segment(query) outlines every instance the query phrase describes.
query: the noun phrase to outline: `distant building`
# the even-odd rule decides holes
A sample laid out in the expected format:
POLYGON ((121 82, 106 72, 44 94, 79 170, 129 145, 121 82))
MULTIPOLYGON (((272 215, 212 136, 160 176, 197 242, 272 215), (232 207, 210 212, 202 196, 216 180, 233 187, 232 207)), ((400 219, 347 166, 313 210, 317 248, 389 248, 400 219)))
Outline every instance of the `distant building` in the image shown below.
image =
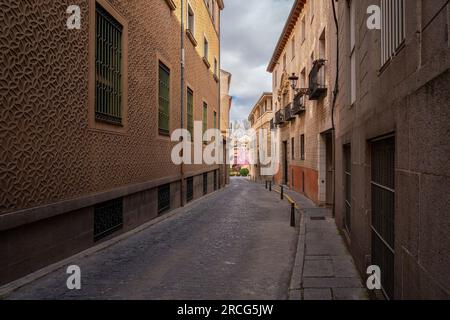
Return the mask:
POLYGON ((336 32, 331 5, 329 0, 297 0, 294 4, 276 47, 267 70, 273 75, 274 124, 279 128, 280 164, 280 169, 275 177, 276 183, 287 185, 293 189, 304 194, 319 205, 333 205, 333 147, 331 115, 335 74, 335 43, 334 36, 336 32), (292 88, 290 78, 294 73, 298 78, 296 90, 292 88))
POLYGON ((265 147, 267 150, 267 156, 271 157, 271 132, 272 128, 271 123, 273 119, 273 109, 272 92, 264 92, 253 108, 248 118, 256 135, 254 143, 250 151, 254 156, 254 162, 250 166, 250 176, 253 181, 268 180, 272 180, 273 176, 261 176, 261 167, 263 167, 260 161, 259 151, 261 142, 259 139, 260 130, 265 130, 267 139, 267 143, 265 147))
POLYGON ((230 132, 230 117, 229 117, 232 106, 232 98, 230 95, 230 89, 232 74, 224 70, 220 70, 220 107, 221 111, 220 122, 220 129, 222 133, 224 145, 224 156, 225 158, 224 165, 221 166, 221 174, 222 180, 225 184, 229 184, 229 179, 228 160, 227 151, 228 147, 227 145, 230 132))

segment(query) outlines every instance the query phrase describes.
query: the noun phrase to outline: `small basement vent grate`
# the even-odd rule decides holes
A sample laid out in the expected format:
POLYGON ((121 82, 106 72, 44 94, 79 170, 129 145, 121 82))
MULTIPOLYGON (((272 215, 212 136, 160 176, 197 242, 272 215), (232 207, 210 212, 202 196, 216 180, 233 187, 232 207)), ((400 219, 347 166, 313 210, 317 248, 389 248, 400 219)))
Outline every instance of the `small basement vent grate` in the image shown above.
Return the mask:
POLYGON ((169 210, 170 210, 170 184, 165 184, 167 185, 160 186, 158 189, 158 213, 161 214, 169 210))
POLYGON ((98 241, 110 235, 119 230, 123 227, 123 199, 119 198, 96 206, 94 210, 94 241, 98 241))
POLYGON ((327 219, 324 217, 310 217, 310 220, 315 221, 323 221, 327 219))

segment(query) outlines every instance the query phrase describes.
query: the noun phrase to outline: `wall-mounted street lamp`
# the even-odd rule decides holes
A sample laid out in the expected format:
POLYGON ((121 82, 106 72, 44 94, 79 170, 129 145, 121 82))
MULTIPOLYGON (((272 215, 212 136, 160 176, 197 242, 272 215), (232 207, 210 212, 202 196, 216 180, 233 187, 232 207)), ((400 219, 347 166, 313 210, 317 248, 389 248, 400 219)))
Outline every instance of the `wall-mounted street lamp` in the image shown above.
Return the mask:
POLYGON ((287 79, 289 80, 291 84, 291 87, 293 90, 297 90, 297 86, 299 78, 295 73, 291 73, 293 74, 287 79))

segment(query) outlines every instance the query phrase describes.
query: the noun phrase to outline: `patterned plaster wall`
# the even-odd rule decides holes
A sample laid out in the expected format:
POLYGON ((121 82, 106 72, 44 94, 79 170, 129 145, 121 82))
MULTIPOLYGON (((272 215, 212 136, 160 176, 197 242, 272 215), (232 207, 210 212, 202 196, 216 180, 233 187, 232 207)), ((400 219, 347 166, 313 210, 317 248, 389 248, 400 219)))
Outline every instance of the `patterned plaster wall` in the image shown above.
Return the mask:
MULTIPOLYGON (((97 130, 89 126, 89 96, 88 92, 89 64, 89 10, 93 9, 94 0, 77 1, 82 11, 82 30, 67 30, 66 25, 66 10, 71 1, 41 0, 0 0, 0 81, 0 214, 108 190, 118 187, 175 175, 181 170, 170 161, 171 144, 168 138, 159 136, 157 130, 157 72, 159 56, 171 67, 171 130, 178 128, 180 123, 180 85, 179 22, 164 0, 108 1, 129 23, 128 88, 128 124, 126 132, 119 133, 97 130)), ((206 71, 198 75, 198 95, 210 101, 217 101, 216 81, 206 71)), ((193 72, 204 65, 200 57, 196 56, 188 68, 194 68, 193 72)))

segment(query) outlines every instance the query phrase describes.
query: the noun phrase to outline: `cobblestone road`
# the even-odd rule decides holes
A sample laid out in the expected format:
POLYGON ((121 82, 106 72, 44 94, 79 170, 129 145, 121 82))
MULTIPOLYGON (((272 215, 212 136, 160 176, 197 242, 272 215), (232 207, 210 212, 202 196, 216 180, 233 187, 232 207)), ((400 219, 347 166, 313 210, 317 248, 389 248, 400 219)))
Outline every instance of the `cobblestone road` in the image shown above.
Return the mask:
POLYGON ((226 189, 191 204, 180 213, 100 252, 72 262, 82 268, 82 289, 78 291, 69 291, 66 286, 66 267, 58 270, 24 287, 10 295, 9 299, 276 299, 287 299, 299 231, 289 226, 290 216, 288 203, 280 201, 277 194, 266 191, 263 186, 240 179, 233 179, 231 185, 226 189))

